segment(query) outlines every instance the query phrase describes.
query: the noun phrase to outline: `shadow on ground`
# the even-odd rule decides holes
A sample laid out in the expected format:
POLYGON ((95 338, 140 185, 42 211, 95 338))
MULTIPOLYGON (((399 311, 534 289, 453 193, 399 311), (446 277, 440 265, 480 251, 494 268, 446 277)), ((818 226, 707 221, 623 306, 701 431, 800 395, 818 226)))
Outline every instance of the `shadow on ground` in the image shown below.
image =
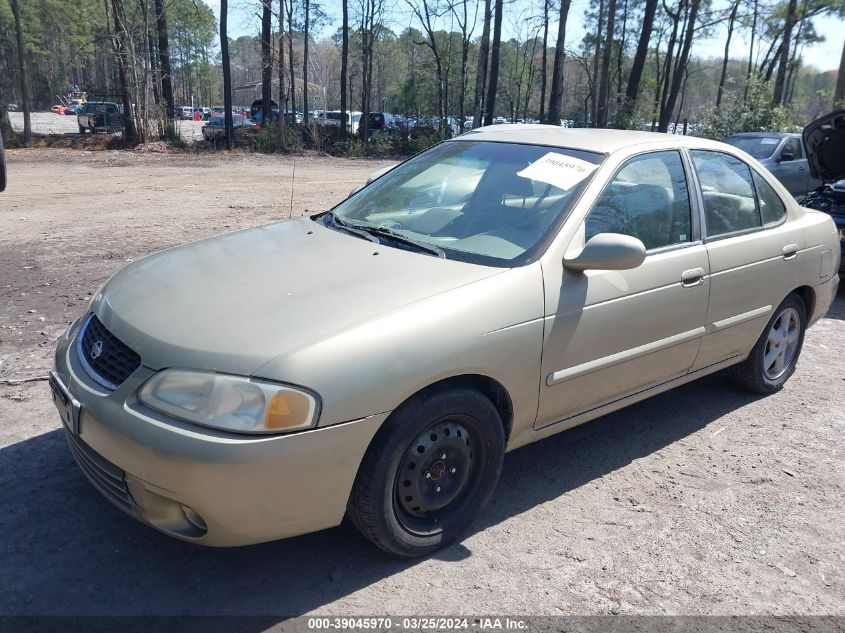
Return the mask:
MULTIPOLYGON (((386 557, 369 545, 349 525, 285 541, 234 549, 208 549, 171 539, 126 517, 95 493, 73 463, 62 432, 58 430, 0 449, 0 614, 76 614, 249 615, 298 614, 313 610, 417 564, 386 557)), ((475 526, 476 533, 656 451, 696 431, 725 414, 753 401, 718 374, 509 454, 495 499, 475 526)), ((454 564, 473 553, 463 544, 455 544, 437 556, 454 564)))

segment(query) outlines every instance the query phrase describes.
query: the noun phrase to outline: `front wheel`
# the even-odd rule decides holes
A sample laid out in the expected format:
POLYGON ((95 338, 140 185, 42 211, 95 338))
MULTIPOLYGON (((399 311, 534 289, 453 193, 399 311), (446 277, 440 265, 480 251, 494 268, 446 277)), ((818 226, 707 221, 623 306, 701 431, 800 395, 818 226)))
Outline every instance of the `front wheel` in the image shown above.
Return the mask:
POLYGON ((452 389, 416 397, 394 412, 379 433, 364 457, 348 503, 348 516, 363 535, 384 551, 398 556, 413 557, 426 555, 453 542, 477 516, 492 496, 501 471, 505 446, 502 420, 492 402, 481 393, 468 389, 452 389))
POLYGON ((734 380, 742 386, 752 391, 763 394, 770 394, 780 390, 794 372, 802 349, 806 324, 806 308, 803 300, 797 294, 791 294, 778 306, 748 357, 745 361, 731 368, 730 374, 734 380))

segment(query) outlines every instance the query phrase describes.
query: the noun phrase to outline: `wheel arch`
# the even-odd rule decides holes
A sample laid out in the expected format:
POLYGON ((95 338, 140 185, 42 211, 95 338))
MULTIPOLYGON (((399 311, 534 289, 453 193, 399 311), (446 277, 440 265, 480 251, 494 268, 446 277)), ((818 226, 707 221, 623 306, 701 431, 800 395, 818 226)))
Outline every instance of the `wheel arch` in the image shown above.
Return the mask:
POLYGON ((809 286, 805 285, 794 289, 790 294, 795 294, 802 300, 806 309, 806 318, 808 323, 812 317, 815 308, 816 298, 815 290, 809 286))

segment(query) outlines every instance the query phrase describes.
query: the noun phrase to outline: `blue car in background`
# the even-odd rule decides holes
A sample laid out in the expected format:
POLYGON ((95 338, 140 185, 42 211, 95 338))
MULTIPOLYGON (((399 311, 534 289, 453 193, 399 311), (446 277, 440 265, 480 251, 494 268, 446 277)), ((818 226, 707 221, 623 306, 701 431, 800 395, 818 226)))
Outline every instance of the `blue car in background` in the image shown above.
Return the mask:
POLYGON ((813 176, 824 183, 809 194, 802 202, 804 206, 826 212, 831 215, 837 227, 839 235, 841 255, 840 274, 845 270, 845 108, 824 116, 807 126, 803 133, 803 140, 807 150, 810 170, 813 176))

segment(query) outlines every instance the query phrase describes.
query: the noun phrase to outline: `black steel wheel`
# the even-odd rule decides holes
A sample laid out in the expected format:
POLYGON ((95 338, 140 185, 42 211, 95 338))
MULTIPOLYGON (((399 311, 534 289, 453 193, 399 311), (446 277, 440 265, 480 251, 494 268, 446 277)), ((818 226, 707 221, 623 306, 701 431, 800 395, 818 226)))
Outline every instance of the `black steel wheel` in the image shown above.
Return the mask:
POLYGON ((504 430, 501 418, 493 403, 482 394, 470 389, 452 389, 425 394, 414 398, 393 413, 374 439, 363 460, 348 503, 348 515, 352 522, 369 540, 388 553, 409 557, 426 555, 454 541, 475 518, 491 497, 500 474, 505 446, 504 430))

